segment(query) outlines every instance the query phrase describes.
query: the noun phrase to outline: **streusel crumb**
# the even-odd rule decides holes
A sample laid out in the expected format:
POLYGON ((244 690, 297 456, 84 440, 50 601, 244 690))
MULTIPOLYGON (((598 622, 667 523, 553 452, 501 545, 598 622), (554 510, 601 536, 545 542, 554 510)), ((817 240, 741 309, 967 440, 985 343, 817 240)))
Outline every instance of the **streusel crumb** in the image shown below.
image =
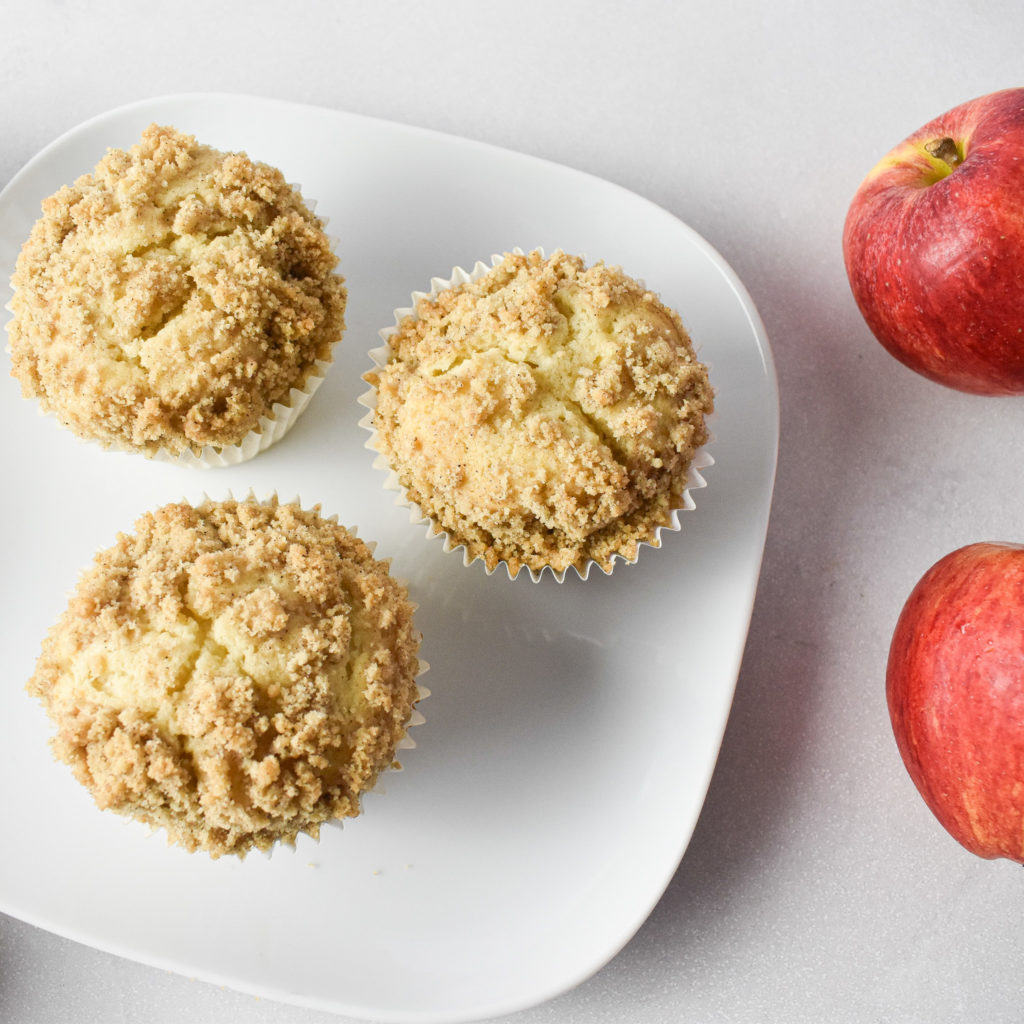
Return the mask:
POLYGON ((217 856, 294 841, 299 831, 317 835, 321 823, 359 814, 361 796, 392 763, 416 702, 419 639, 407 593, 364 543, 335 522, 295 506, 230 501, 169 505, 139 518, 133 535, 121 535, 82 577, 65 613, 47 637, 27 691, 40 698, 57 729, 52 746, 99 805, 165 829, 173 842, 217 856))
POLYGON ((151 125, 130 151, 110 150, 92 172, 49 197, 17 261, 9 333, 13 373, 24 392, 81 437, 152 454, 237 444, 295 388, 302 388, 343 332, 346 291, 322 225, 279 171, 239 153, 222 153, 170 127, 151 125))
POLYGON ((435 523, 491 568, 504 561, 514 577, 521 568, 581 569, 592 560, 608 571, 616 554, 633 560, 640 542, 651 542, 679 506, 694 453, 708 438, 704 417, 714 408, 706 367, 698 361, 679 316, 642 285, 601 262, 587 269, 580 258, 559 252, 546 259, 537 252, 509 256, 476 282, 444 289, 434 300, 424 299, 390 339, 387 366, 365 376, 377 391, 374 419, 379 445, 406 492, 435 523))

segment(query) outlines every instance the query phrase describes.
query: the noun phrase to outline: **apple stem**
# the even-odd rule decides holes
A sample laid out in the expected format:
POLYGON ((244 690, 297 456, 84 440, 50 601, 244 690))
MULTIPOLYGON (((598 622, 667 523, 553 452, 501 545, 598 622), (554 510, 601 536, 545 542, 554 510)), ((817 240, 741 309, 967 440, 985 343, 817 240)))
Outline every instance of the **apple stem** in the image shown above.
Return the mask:
POLYGON ((949 169, 948 173, 957 167, 963 160, 963 156, 954 140, 948 136, 927 142, 923 148, 934 158, 948 165, 949 169))

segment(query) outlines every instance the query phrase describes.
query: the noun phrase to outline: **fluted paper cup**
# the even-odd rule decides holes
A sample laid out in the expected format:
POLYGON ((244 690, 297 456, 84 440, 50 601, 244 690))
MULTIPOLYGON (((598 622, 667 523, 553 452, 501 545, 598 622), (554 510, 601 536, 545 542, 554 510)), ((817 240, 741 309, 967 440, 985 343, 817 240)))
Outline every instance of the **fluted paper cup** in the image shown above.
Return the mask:
MULTIPOLYGON (((490 264, 478 260, 469 271, 456 265, 447 278, 433 277, 428 290, 412 292, 410 305, 393 310, 394 324, 377 332, 384 344, 368 352, 374 368, 363 375, 370 387, 358 400, 367 411, 358 424, 370 434, 364 446, 377 454, 372 465, 385 473, 384 488, 396 493, 396 503, 409 509, 411 523, 425 527, 427 536, 440 538, 445 552, 461 552, 464 566, 483 560, 487 576, 503 567, 510 579, 515 579, 524 568, 532 581, 537 584, 547 574, 561 584, 570 570, 581 580, 586 580, 594 567, 609 576, 617 564, 635 564, 643 547, 661 547, 663 532, 681 530, 680 513, 693 510, 696 506, 691 493, 707 485, 702 473, 715 463, 708 450, 711 439, 695 451, 686 471, 685 481, 673 489, 672 507, 666 511, 663 521, 652 525, 647 536, 624 543, 621 549, 603 561, 591 558, 579 565, 571 564, 559 569, 549 565, 538 567, 523 565, 512 567, 507 559, 500 559, 489 565, 482 554, 472 552, 466 542, 422 508, 412 497, 385 452, 376 424, 379 374, 386 371, 392 356, 391 339, 408 318, 418 318, 418 308, 423 301, 433 302, 443 291, 475 282, 489 273, 505 259, 506 254, 492 254, 490 264)), ((511 255, 524 256, 523 250, 517 248, 510 251, 511 255)), ((543 251, 534 250, 543 258, 543 251)))

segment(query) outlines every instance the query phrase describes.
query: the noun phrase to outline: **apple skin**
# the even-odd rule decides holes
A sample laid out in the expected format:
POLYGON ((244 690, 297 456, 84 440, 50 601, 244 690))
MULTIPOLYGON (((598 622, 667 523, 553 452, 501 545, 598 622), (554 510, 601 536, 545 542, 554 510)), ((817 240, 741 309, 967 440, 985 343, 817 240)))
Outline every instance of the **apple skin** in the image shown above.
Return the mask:
POLYGON ((893 356, 926 378, 965 392, 987 395, 1024 394, 1024 87, 996 92, 962 104, 926 124, 889 153, 868 174, 852 198, 843 233, 844 260, 853 296, 872 333, 893 356))
POLYGON ((969 545, 944 556, 922 577, 907 599, 893 634, 887 668, 887 699, 893 730, 903 761, 919 792, 944 828, 968 850, 983 858, 1006 858, 1024 864, 1024 545, 983 542, 969 545))

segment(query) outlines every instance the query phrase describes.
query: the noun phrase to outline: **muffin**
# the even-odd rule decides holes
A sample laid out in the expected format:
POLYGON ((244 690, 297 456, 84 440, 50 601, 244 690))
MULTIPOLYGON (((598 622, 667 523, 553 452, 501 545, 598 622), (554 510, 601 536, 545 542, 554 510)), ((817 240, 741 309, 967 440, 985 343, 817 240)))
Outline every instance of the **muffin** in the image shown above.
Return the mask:
POLYGON ((275 440, 284 432, 267 426, 291 422, 322 377, 344 328, 346 290, 323 225, 279 171, 239 153, 223 153, 169 127, 150 125, 130 151, 110 150, 93 171, 48 197, 15 266, 9 334, 12 371, 24 393, 81 438, 147 455, 238 451, 238 459, 252 455, 266 444, 241 444, 253 433, 275 440))
POLYGON ((273 502, 207 501, 201 505, 171 504, 144 515, 84 572, 65 612, 46 637, 27 691, 41 700, 56 729, 51 747, 100 806, 164 829, 171 842, 218 857, 293 842, 301 831, 317 838, 321 824, 359 814, 361 797, 394 761, 409 726, 423 720, 416 710, 419 638, 407 593, 365 543, 318 511, 273 502))
POLYGON ((374 410, 365 423, 375 433, 369 444, 381 453, 410 501, 473 560, 482 558, 489 572, 503 562, 513 578, 525 567, 535 579, 548 567, 559 579, 570 566, 584 577, 592 563, 609 573, 616 558, 635 561, 640 543, 658 544, 658 533, 686 503, 685 493, 696 453, 709 439, 705 418, 714 408, 706 366, 699 362, 678 315, 641 284, 602 262, 587 268, 581 258, 558 251, 548 258, 536 252, 507 254, 488 271, 481 263, 472 278, 461 271, 455 283, 423 297, 387 337, 388 349, 373 354, 379 367, 364 376, 376 392, 365 401, 374 410))

